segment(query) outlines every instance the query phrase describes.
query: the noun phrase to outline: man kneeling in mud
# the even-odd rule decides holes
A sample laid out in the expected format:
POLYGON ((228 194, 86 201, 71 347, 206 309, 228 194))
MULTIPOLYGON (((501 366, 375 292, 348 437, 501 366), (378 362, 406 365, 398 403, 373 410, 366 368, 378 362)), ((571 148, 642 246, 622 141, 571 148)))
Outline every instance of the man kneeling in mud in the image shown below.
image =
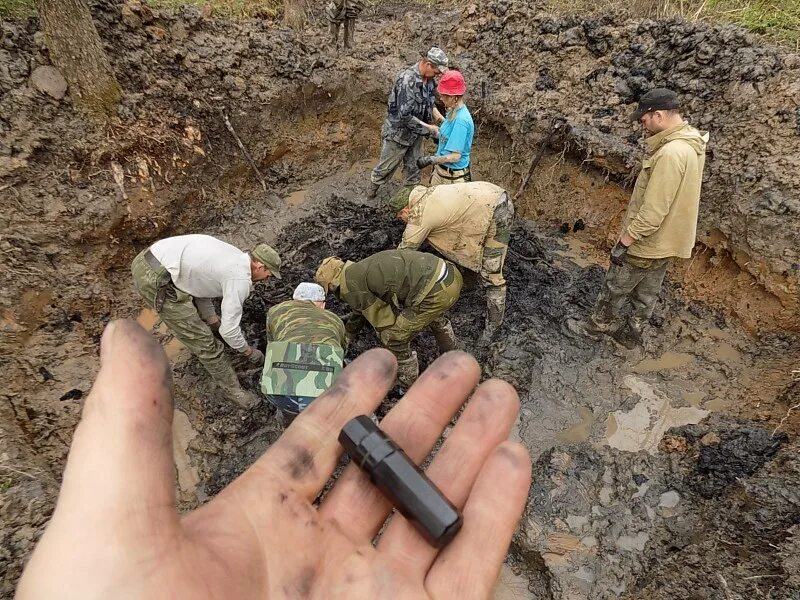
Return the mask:
POLYGON ((345 344, 345 328, 341 318, 324 308, 326 296, 322 287, 315 283, 303 282, 296 287, 292 299, 273 306, 267 313, 267 334, 268 342, 265 357, 265 365, 262 375, 261 388, 268 400, 278 408, 282 415, 283 423, 287 425, 314 400, 329 388, 342 370, 345 344))

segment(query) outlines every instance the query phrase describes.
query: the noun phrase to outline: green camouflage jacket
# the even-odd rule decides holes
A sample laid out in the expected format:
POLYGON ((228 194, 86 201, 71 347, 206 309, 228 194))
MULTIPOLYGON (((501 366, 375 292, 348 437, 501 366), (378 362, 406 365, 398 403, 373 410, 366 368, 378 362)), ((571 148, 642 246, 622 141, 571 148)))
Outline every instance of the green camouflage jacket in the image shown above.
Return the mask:
MULTIPOLYGON (((405 308, 419 305, 437 281, 444 265, 443 260, 431 254, 410 250, 386 250, 375 254, 356 263, 346 263, 339 278, 338 296, 379 331, 394 324, 397 315, 405 308)), ((348 331, 352 330, 360 319, 356 316, 348 322, 348 331)))
POLYGON ((329 311, 316 307, 311 301, 289 300, 272 307, 267 314, 267 332, 268 342, 261 382, 262 391, 267 395, 283 395, 316 398, 329 388, 341 371, 343 365, 345 333, 344 325, 339 317, 329 311))
POLYGON ((344 348, 345 342, 345 332, 342 320, 332 312, 316 307, 311 301, 303 300, 288 300, 274 306, 267 312, 267 337, 269 341, 286 341, 304 343, 333 344, 344 348))

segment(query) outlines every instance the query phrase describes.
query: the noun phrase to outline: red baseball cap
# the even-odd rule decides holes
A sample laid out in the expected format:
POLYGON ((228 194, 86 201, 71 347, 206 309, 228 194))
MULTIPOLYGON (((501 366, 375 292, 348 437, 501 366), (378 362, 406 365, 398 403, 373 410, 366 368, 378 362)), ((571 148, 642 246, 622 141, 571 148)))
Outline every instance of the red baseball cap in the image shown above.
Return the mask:
POLYGON ((458 71, 450 69, 441 77, 437 89, 440 94, 455 96, 462 96, 466 91, 466 85, 463 75, 458 71))

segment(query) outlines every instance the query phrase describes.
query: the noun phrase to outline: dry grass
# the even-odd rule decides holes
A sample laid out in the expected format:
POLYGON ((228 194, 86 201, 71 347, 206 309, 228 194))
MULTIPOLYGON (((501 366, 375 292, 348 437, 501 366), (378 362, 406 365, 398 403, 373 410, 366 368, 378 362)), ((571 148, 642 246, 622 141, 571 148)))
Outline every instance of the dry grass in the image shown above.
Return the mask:
POLYGON ((640 18, 661 19, 679 17, 691 22, 728 23, 736 24, 772 40, 796 48, 800 45, 800 0, 595 0, 548 0, 548 5, 554 12, 580 15, 610 13, 621 13, 640 18))
MULTIPOLYGON (((734 23, 774 41, 800 50, 800 0, 547 0, 549 8, 555 13, 585 15, 605 13, 621 13, 636 17, 658 19, 680 17, 689 21, 720 22, 734 23)), ((203 7, 217 15, 235 18, 244 18, 256 16, 269 17, 280 17, 283 11, 283 0, 143 0, 157 8, 175 9, 185 4, 203 7)), ((0 0, 0 17, 9 18, 25 17, 35 13, 34 0, 0 0)), ((455 4, 458 0, 411 0, 420 4, 431 5, 442 3, 455 4)), ((322 5, 318 0, 306 0, 308 10, 320 10, 322 5)), ((368 4, 376 4, 385 0, 368 0, 368 4)))

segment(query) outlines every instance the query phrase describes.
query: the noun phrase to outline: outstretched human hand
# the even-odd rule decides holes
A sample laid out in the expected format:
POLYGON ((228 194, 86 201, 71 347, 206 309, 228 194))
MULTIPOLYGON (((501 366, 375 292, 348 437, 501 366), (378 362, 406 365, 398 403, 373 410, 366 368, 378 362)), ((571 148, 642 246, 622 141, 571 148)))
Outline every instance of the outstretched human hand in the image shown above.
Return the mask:
POLYGON ((468 354, 451 352, 438 359, 382 421, 382 427, 417 461, 423 460, 470 392, 473 397, 426 472, 456 506, 463 507, 464 527, 442 552, 429 546, 400 514, 393 517, 374 546, 372 541, 390 514, 390 506, 356 466, 351 463, 318 507, 311 505, 336 466, 341 450, 336 438, 342 426, 354 416, 371 412, 380 403, 395 378, 395 359, 385 350, 370 350, 347 367, 332 388, 303 412, 268 451, 215 498, 192 513, 180 516, 175 509, 171 422, 173 414, 170 367, 159 344, 133 321, 115 321, 106 328, 101 345, 101 368, 74 436, 55 513, 23 574, 18 590, 18 599, 41 598, 227 598, 454 598, 489 598, 530 487, 530 458, 524 447, 506 440, 519 408, 513 387, 493 379, 473 390, 479 379, 479 366, 468 354))

